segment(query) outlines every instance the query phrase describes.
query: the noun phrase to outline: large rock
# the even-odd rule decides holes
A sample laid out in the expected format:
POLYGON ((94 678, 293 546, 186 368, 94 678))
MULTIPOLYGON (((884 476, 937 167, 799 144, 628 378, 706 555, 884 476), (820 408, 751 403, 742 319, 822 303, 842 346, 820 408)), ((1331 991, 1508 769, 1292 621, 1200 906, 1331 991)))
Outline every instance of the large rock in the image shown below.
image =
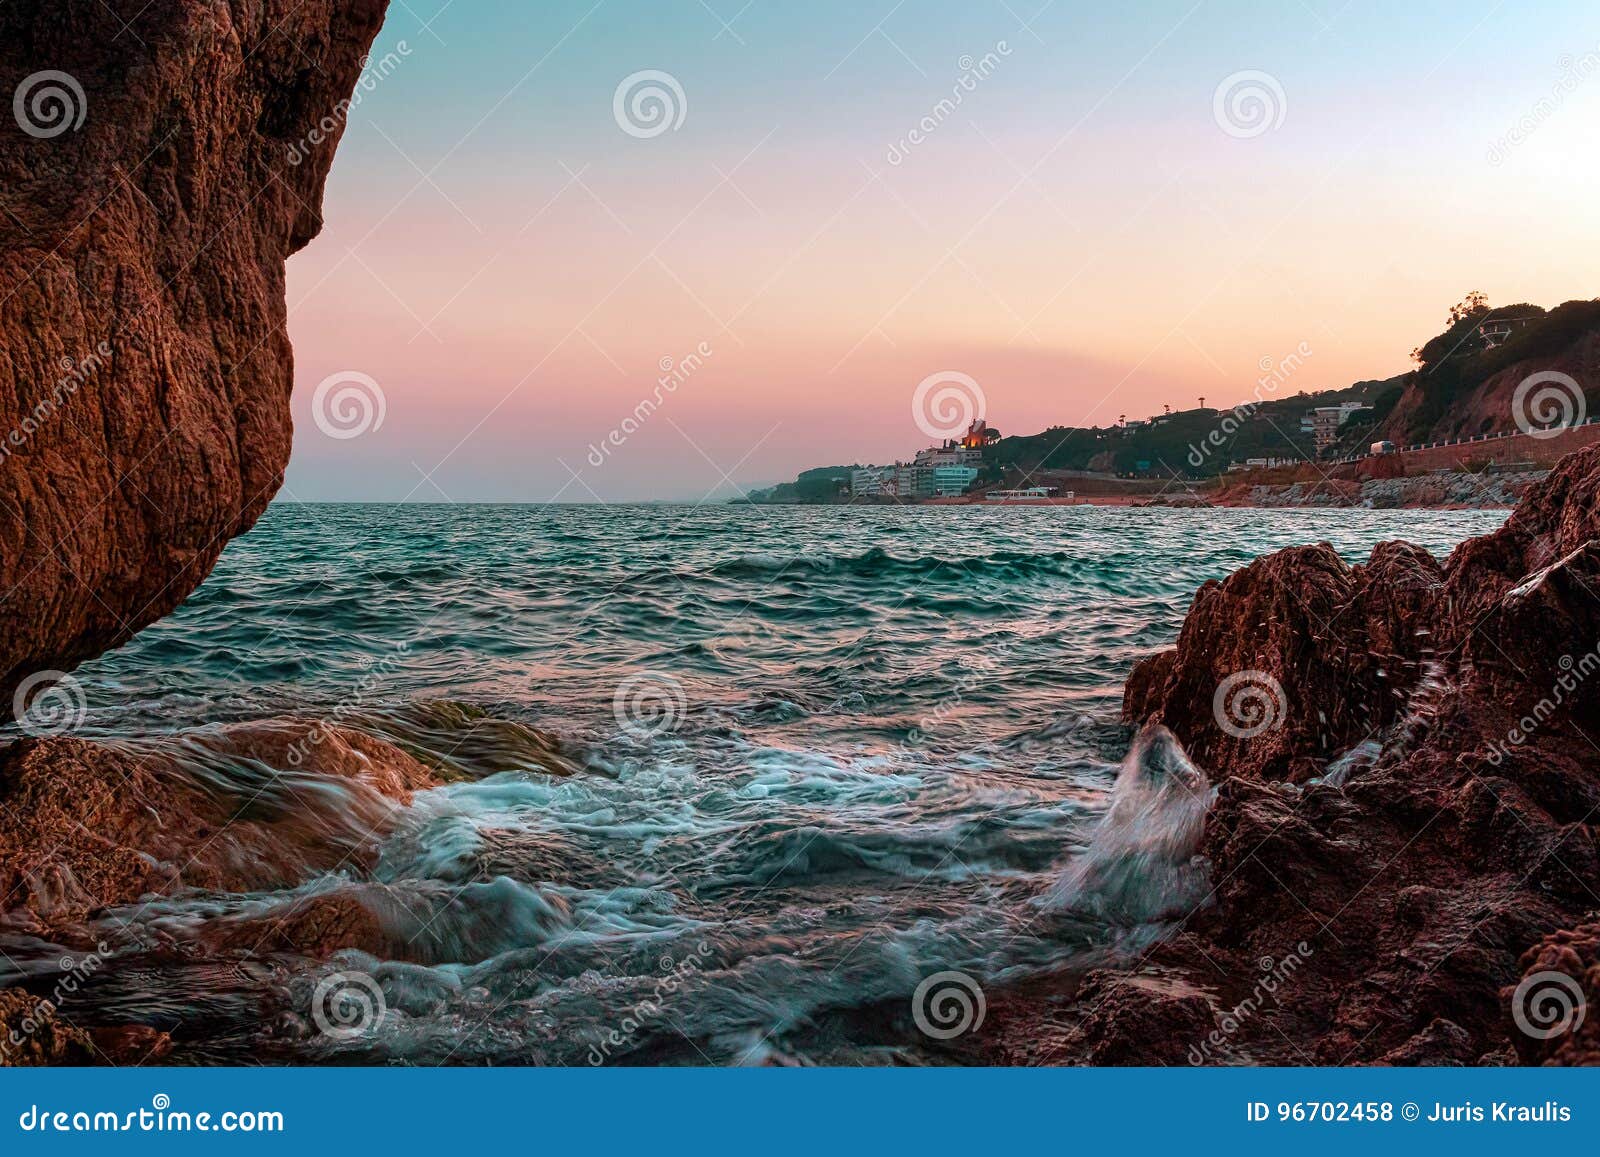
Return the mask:
MULTIPOLYGON (((1295 976, 1226 1030, 1226 1054, 1203 1053, 1204 1064, 1244 1058, 1305 1063, 1589 1063, 1595 1059, 1593 1025, 1576 1023, 1549 1038, 1528 1030, 1531 977, 1565 987, 1569 1005, 1586 1008, 1598 978, 1593 917, 1600 866, 1600 452, 1600 445, 1570 455, 1522 503, 1499 531, 1462 544, 1442 566, 1414 546, 1381 544, 1364 567, 1347 567, 1326 545, 1282 551, 1198 592, 1175 649, 1141 663, 1127 684, 1124 710, 1131 722, 1165 722, 1219 786, 1201 849, 1211 863, 1212 894, 1144 964, 1147 973, 1219 993, 1218 1006, 1259 996, 1251 977, 1294 952, 1295 976), (1230 715, 1216 690, 1241 671, 1270 692, 1230 715)), ((1077 1059, 1169 1057, 1195 1035, 1192 1023, 1152 1034, 1165 1006, 1132 983, 1113 1001, 1056 1014, 1081 1017, 1077 1059)))
POLYGON ((196 889, 230 892, 283 889, 336 869, 369 870, 402 805, 439 782, 431 770, 392 744, 353 730, 290 719, 214 728, 128 743, 98 744, 67 737, 25 740, 0 750, 0 903, 11 922, 58 930, 100 908, 133 903, 144 896, 196 889))
POLYGON ((204 579, 227 541, 250 527, 280 486, 289 454, 292 351, 286 331, 284 260, 318 234, 324 181, 343 125, 335 110, 352 92, 387 0, 13 0, 0 6, 0 92, 9 107, 0 123, 0 585, 0 719, 9 717, 18 684, 40 670, 63 670, 118 644, 174 607, 204 579))

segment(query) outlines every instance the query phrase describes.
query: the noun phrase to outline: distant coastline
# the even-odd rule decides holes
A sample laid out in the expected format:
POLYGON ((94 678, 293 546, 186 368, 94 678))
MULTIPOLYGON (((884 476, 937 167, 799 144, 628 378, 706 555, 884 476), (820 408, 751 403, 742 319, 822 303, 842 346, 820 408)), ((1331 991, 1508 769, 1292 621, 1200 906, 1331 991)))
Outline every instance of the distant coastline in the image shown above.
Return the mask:
POLYGON ((978 412, 967 432, 886 466, 856 464, 809 468, 791 482, 749 492, 744 500, 757 504, 1106 505, 1340 506, 1382 508, 1494 508, 1511 506, 1563 456, 1600 438, 1600 394, 1590 398, 1585 368, 1600 358, 1600 300, 1573 300, 1550 310, 1528 303, 1493 308, 1477 293, 1450 309, 1447 329, 1413 351, 1415 370, 1334 390, 1286 390, 1312 373, 1314 352, 1305 342, 1283 359, 1264 359, 1249 399, 1223 411, 1201 405, 1100 427, 1053 427, 1034 435, 1001 437, 978 412), (991 491, 1045 487, 1052 497, 990 503, 991 491))

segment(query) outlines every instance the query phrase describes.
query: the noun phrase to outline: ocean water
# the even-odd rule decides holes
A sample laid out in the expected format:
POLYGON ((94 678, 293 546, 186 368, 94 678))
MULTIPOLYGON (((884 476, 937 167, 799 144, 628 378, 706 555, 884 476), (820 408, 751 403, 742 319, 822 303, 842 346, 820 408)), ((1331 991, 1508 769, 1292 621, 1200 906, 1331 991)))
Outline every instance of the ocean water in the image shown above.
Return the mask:
MULTIPOLYGON (((275 505, 176 614, 77 672, 89 709, 79 734, 139 748, 170 732, 203 729, 184 749, 184 773, 220 791, 315 800, 330 839, 359 843, 371 807, 344 782, 215 752, 206 729, 264 719, 333 719, 401 743, 450 776, 394 815, 370 870, 340 865, 282 893, 185 893, 97 914, 91 929, 112 951, 64 1014, 92 1024, 132 1020, 172 1031, 175 1062, 390 1063, 936 1063, 950 1058, 946 1034, 1003 987, 1135 953, 1161 935, 1198 866, 1189 860, 1202 809, 1152 818, 1142 800, 1203 793, 1208 775, 1174 752, 1134 753, 1118 715, 1123 680, 1136 658, 1173 643, 1194 589, 1277 547, 1325 540, 1356 562, 1381 540, 1404 537, 1443 555, 1463 538, 1494 529, 1504 513, 1320 510, 419 506, 275 505), (240 922, 271 922, 312 896, 346 898, 373 914, 389 948, 312 960, 274 939, 217 935, 240 922)), ((0 923, 1 980, 43 974, 59 948, 0 923)))

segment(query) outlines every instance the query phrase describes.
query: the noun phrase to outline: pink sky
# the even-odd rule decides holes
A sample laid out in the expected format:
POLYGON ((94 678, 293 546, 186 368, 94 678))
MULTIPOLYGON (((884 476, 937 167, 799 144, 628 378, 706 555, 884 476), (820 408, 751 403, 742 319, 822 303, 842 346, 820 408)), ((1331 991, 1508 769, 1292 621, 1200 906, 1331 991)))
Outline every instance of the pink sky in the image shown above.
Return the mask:
MULTIPOLYGON (((297 447, 289 488, 299 498, 562 500, 686 498, 789 477, 805 466, 893 459, 926 443, 909 410, 915 384, 936 371, 959 370, 980 382, 992 424, 1022 432, 1249 397, 1261 360, 1312 349, 1292 389, 1325 389, 1405 370, 1408 350, 1440 329, 1446 307, 1472 288, 1499 302, 1594 297, 1596 158, 1589 135, 1600 107, 1600 83, 1580 84, 1497 164, 1487 153, 1563 76, 1558 46, 1582 56, 1600 43, 1579 12, 1507 50, 1504 13, 1443 39, 1417 31, 1409 72, 1340 80, 1372 38, 1398 53, 1396 26, 1353 13, 1318 29, 1273 28, 1254 49, 1213 42, 1177 5, 1148 25, 1089 31, 1041 18, 1036 41, 1001 12, 949 34, 909 26, 895 35, 926 76, 873 37, 825 76, 869 27, 797 47, 781 27, 747 17, 741 45, 701 27, 653 50, 583 23, 543 69, 502 98, 528 67, 472 71, 493 30, 450 8, 429 31, 394 15, 375 56, 405 38, 411 51, 357 108, 330 182, 325 235, 290 263, 291 331, 297 350, 297 447), (618 129, 611 100, 620 78, 645 66, 671 71, 688 95, 683 128, 641 140, 618 129), (348 369, 370 376, 384 392, 384 423, 354 439, 323 437, 309 409, 318 382, 348 369), (1224 77, 1245 68, 1269 70, 1283 90, 1282 123, 1251 139, 1229 136, 1214 119, 1213 92, 1224 77), (1006 37, 1011 52, 902 164, 888 163, 886 148, 952 88, 961 52, 981 54, 1006 37), (704 345, 711 356, 598 468, 585 455, 652 393, 660 366, 704 345), (1489 54, 1499 61, 1490 87, 1477 83, 1489 54), (1057 84, 1075 65, 1094 74, 1057 84)), ((583 4, 528 35, 533 61, 582 13, 583 4)))

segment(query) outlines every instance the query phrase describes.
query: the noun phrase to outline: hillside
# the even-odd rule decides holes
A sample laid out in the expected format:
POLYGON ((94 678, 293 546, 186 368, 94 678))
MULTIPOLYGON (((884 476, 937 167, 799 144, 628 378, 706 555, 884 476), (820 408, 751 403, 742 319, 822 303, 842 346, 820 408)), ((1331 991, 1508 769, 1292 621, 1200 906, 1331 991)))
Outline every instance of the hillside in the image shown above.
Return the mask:
MULTIPOLYGON (((1418 368, 1393 378, 1359 382, 1342 389, 1286 394, 1290 372, 1263 378, 1234 409, 1195 408, 1099 427, 1053 427, 1037 434, 1005 437, 986 447, 979 485, 1036 481, 1061 471, 1110 476, 1197 480, 1218 477, 1233 463, 1256 459, 1335 460, 1364 453, 1372 441, 1389 440, 1402 447, 1571 422, 1600 414, 1600 300, 1573 300, 1549 310, 1527 303, 1492 308, 1475 292, 1450 310, 1446 329, 1412 352, 1418 368), (1301 421, 1309 410, 1357 401, 1371 408, 1345 423, 1337 443, 1318 454, 1301 421), (1523 386, 1535 374, 1562 375, 1579 385, 1574 389, 1558 378, 1523 386), (1483 336, 1485 327, 1496 330, 1493 344, 1483 336)), ((822 503, 845 501, 851 467, 826 467, 806 471, 796 481, 749 494, 753 502, 822 503)))
POLYGON ((1556 408, 1544 414, 1531 393, 1519 408, 1516 397, 1519 386, 1533 374, 1551 372, 1566 374, 1584 390, 1584 412, 1591 417, 1600 413, 1600 300, 1572 300, 1549 311, 1528 303, 1492 309, 1471 298, 1453 311, 1451 326, 1416 352, 1420 367, 1407 378, 1403 395, 1381 427, 1381 436, 1401 445, 1442 441, 1517 429, 1519 409, 1538 426, 1560 416, 1571 418, 1576 401, 1571 391, 1551 393, 1545 404, 1556 408), (1502 345, 1487 349, 1478 329, 1502 319, 1515 327, 1502 345))

